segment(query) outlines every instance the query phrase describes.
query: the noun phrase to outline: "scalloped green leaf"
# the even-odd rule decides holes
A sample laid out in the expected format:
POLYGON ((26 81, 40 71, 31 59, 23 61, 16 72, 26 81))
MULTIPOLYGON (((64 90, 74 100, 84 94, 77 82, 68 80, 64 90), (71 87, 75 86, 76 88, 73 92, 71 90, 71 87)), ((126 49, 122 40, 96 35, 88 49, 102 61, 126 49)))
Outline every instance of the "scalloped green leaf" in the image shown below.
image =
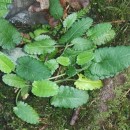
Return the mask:
POLYGON ((51 101, 51 105, 55 105, 53 106, 57 107, 72 108, 76 108, 83 105, 83 104, 87 103, 87 102, 89 98, 88 92, 86 91, 76 89, 72 87, 66 86, 61 86, 59 89, 59 90, 58 94, 53 97, 52 97, 51 101))
POLYGON ((57 62, 62 65, 65 66, 71 65, 70 64, 70 59, 67 57, 61 56, 57 58, 57 62))
MULTIPOLYGON (((49 30, 46 25, 44 26, 43 24, 42 28, 38 28, 32 33, 34 33, 34 37, 36 37, 42 34, 44 34, 48 32, 49 32, 49 30)), ((32 35, 32 34, 31 33, 31 35, 32 35)))
POLYGON ((22 56, 24 57, 18 58, 17 63, 18 63, 16 67, 16 73, 21 77, 27 80, 33 81, 36 80, 40 80, 49 78, 51 75, 51 74, 50 70, 43 64, 44 63, 34 58, 27 56, 22 56))
POLYGON ((1 0, 0 3, 0 17, 5 17, 7 14, 9 10, 8 9, 8 4, 12 3, 12 0, 1 0))
POLYGON ((0 18, 0 24, 1 22, 0 31, 0 47, 1 45, 3 49, 11 49, 15 48, 16 45, 20 44, 20 43, 22 39, 21 35, 20 34, 16 29, 16 28, 11 25, 8 21, 2 18, 0 18))
POLYGON ((57 95, 59 87, 58 86, 56 83, 48 80, 43 80, 41 81, 34 81, 32 85, 33 86, 32 89, 32 93, 37 96, 40 97, 48 97, 52 96, 57 95))
POLYGON ((56 71, 59 66, 59 65, 55 59, 52 59, 47 61, 46 60, 45 64, 49 69, 51 71, 51 75, 52 74, 56 71))
POLYGON ((77 13, 73 13, 69 15, 68 15, 64 21, 63 20, 63 24, 64 28, 65 28, 69 29, 73 24, 76 20, 77 18, 77 13))
POLYGON ((51 39, 50 36, 42 34, 43 35, 39 35, 35 37, 35 41, 40 41, 46 39, 51 39))
POLYGON ((111 77, 122 71, 124 69, 128 67, 129 65, 130 67, 130 46, 118 46, 116 47, 109 47, 108 49, 108 47, 97 49, 95 52, 93 62, 89 68, 89 70, 88 70, 92 76, 93 77, 97 76, 97 79, 102 79, 106 78, 111 77))
POLYGON ((49 10, 51 15, 56 19, 60 19, 63 15, 64 11, 63 13, 63 8, 60 3, 60 0, 49 0, 50 4, 50 6, 49 10))
POLYGON ((15 65, 6 55, 1 52, 0 53, 0 70, 5 73, 9 73, 15 69, 15 65))
POLYGON ((88 18, 83 18, 80 20, 79 20, 73 24, 71 28, 62 36, 61 37, 59 41, 59 43, 63 44, 71 41, 75 38, 82 36, 86 31, 88 29, 89 29, 92 24, 93 20, 91 18, 87 17, 88 18))
POLYGON ((4 83, 10 86, 18 88, 23 88, 27 86, 28 86, 27 83, 28 82, 15 74, 7 74, 3 76, 2 79, 4 83))
POLYGON ((77 87, 76 88, 83 90, 92 90, 101 88, 103 85, 101 80, 94 80, 96 81, 92 80, 91 80, 85 77, 84 75, 80 74, 79 75, 79 79, 73 84, 77 87))
POLYGON ((29 54, 39 54, 37 55, 43 54, 50 53, 54 51, 55 49, 54 45, 57 43, 53 40, 51 39, 43 39, 45 40, 38 41, 32 42, 34 43, 30 43, 26 45, 25 45, 24 49, 26 53, 27 52, 29 54))
POLYGON ((84 38, 78 37, 80 38, 76 38, 71 41, 72 44, 74 44, 73 49, 77 51, 84 51, 94 48, 94 46, 92 42, 92 41, 89 40, 84 38))
POLYGON ((66 74, 70 77, 71 77, 77 74, 76 68, 73 66, 69 66, 66 71, 66 74))
POLYGON ((29 105, 28 104, 21 101, 19 102, 18 102, 16 107, 13 108, 14 113, 21 119, 26 122, 32 124, 38 124, 39 122, 39 117, 36 111, 29 105))
POLYGON ((87 63, 91 61, 94 57, 94 54, 92 50, 87 50, 89 51, 85 51, 81 53, 77 56, 77 61, 75 62, 79 65, 82 65, 87 63))
POLYGON ((96 25, 92 28, 88 30, 87 35, 90 40, 92 40, 95 45, 100 45, 105 44, 110 41, 115 37, 115 33, 114 30, 110 29, 112 28, 112 25, 109 23, 100 23, 102 24, 98 24, 96 25))

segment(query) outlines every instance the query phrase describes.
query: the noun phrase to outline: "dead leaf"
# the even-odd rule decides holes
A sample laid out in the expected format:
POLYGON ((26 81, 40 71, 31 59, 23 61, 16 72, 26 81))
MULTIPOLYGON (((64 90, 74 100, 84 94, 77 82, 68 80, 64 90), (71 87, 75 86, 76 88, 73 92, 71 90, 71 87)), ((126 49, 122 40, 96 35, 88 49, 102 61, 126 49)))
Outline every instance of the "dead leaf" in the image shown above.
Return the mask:
POLYGON ((88 6, 89 2, 89 0, 67 0, 67 1, 70 5, 70 6, 76 10, 81 10, 79 9, 84 8, 88 6))
POLYGON ((61 5, 64 7, 66 6, 67 0, 60 0, 61 5))
POLYGON ((40 3, 40 6, 36 3, 32 5, 28 8, 28 11, 33 12, 39 12, 49 9, 49 0, 35 0, 40 3))
POLYGON ((40 3, 40 6, 42 10, 49 9, 49 0, 35 0, 40 3))
POLYGON ((49 25, 52 27, 55 27, 57 24, 58 26, 59 20, 55 20, 54 18, 50 16, 48 20, 49 21, 49 25))

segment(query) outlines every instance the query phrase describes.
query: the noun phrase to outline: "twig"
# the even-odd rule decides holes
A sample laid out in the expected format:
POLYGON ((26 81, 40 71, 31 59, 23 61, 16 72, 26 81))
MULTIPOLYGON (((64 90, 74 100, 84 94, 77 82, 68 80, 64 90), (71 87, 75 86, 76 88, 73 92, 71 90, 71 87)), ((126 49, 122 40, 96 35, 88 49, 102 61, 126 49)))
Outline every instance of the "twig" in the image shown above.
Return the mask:
POLYGON ((114 21, 111 21, 111 23, 123 23, 127 21, 125 20, 118 20, 114 21))
POLYGON ((130 89, 128 89, 128 91, 122 96, 125 97, 126 97, 130 91, 130 89))
POLYGON ((38 130, 43 130, 47 129, 48 125, 46 124, 41 128, 38 130))
POLYGON ((75 125, 75 124, 78 119, 80 111, 80 107, 76 109, 75 110, 71 119, 70 124, 71 126, 75 125))

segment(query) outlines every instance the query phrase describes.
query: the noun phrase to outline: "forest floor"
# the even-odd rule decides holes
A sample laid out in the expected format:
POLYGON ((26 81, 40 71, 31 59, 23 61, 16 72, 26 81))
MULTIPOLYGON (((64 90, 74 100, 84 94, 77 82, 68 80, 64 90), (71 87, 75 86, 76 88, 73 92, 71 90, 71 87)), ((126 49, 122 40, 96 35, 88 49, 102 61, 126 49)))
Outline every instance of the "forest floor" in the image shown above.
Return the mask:
MULTIPOLYGON (((106 81, 112 81, 114 85, 113 84, 112 92, 114 93, 114 97, 110 99, 106 102, 108 109, 106 112, 99 111, 99 104, 101 99, 100 95, 102 90, 97 90, 90 93, 90 102, 80 108, 80 112, 78 116, 78 119, 74 126, 70 126, 70 121, 73 114, 73 110, 71 109, 55 108, 49 105, 49 99, 35 97, 30 95, 30 97, 26 101, 39 113, 42 120, 39 125, 31 125, 24 122, 15 116, 12 109, 15 105, 15 98, 16 94, 14 93, 14 89, 10 87, 5 85, 1 81, 0 86, 0 130, 130 130, 130 67, 122 72, 123 77, 117 76, 114 78, 109 79, 106 81), (120 81, 121 79, 121 83, 119 83, 120 81)), ((127 0, 118 0, 118 2, 115 0, 101 0, 97 2, 97 0, 93 0, 91 4, 91 10, 89 16, 93 18, 97 23, 104 22, 111 22, 116 32, 116 37, 111 46, 122 45, 130 45, 130 2, 127 0)))

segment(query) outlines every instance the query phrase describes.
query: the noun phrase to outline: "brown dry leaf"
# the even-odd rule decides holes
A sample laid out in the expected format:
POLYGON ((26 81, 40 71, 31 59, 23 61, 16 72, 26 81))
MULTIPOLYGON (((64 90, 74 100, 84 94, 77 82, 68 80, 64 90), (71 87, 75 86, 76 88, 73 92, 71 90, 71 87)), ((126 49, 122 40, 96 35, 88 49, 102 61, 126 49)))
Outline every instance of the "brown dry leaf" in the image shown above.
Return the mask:
POLYGON ((60 0, 61 5, 64 7, 66 6, 67 0, 60 0))
POLYGON ((40 7, 42 10, 49 9, 49 0, 35 0, 40 3, 40 7))
POLYGON ((66 0, 69 4, 70 6, 76 10, 81 10, 79 9, 84 8, 88 6, 89 2, 89 0, 66 0))
POLYGON ((54 18, 50 16, 48 20, 49 21, 49 25, 52 27, 55 27, 57 24, 58 26, 59 20, 55 20, 54 18))
POLYGON ((21 33, 22 37, 27 38, 25 39, 30 39, 30 35, 26 33, 21 33))
POLYGON ((30 6, 28 10, 28 11, 33 12, 41 12, 41 11, 49 9, 49 0, 35 0, 40 3, 40 7, 38 4, 37 6, 37 3, 30 6))

